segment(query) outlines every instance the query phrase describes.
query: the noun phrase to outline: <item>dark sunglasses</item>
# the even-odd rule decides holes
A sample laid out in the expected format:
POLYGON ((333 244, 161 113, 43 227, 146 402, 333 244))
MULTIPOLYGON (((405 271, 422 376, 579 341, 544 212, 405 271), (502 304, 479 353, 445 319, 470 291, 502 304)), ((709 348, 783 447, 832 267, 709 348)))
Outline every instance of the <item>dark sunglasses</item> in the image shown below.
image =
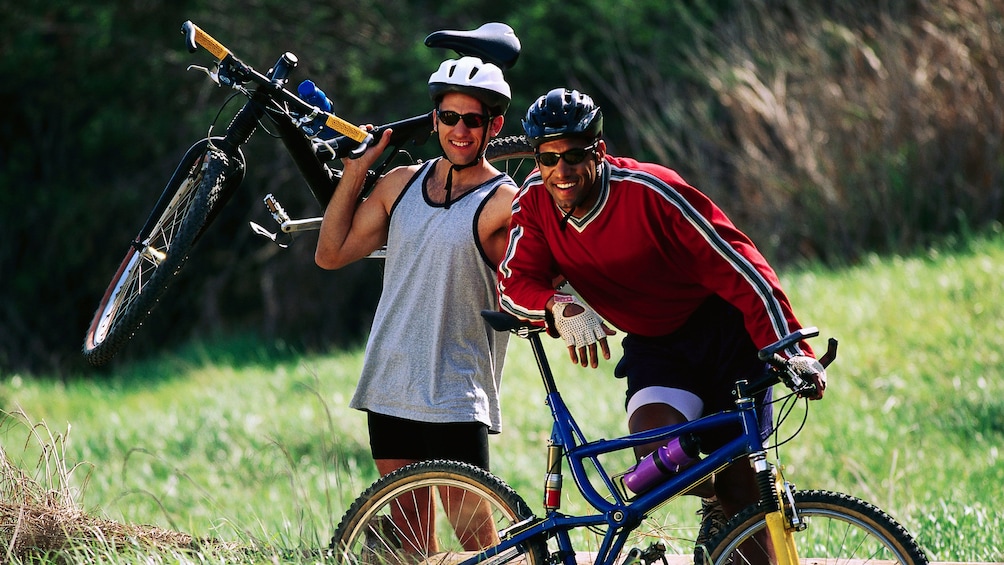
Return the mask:
POLYGON ((455 126, 462 119, 465 125, 469 128, 480 128, 484 126, 490 116, 476 113, 467 113, 463 114, 453 111, 444 111, 437 109, 436 114, 439 121, 448 126, 455 126))
POLYGON ((539 164, 549 167, 555 167, 562 158, 568 165, 577 165, 584 161, 589 154, 595 151, 598 145, 598 141, 586 147, 580 148, 573 148, 561 153, 554 152, 536 153, 536 158, 539 164))

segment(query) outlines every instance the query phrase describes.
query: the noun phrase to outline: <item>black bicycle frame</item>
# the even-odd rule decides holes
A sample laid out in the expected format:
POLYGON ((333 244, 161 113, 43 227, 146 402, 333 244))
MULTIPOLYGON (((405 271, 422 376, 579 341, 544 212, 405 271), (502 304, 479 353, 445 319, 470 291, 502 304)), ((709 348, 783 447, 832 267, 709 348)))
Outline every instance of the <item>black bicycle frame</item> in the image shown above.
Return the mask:
MULTIPOLYGON (((195 160, 205 155, 211 146, 218 148, 231 160, 229 174, 219 200, 206 224, 210 225, 216 214, 230 199, 243 180, 246 164, 241 147, 249 141, 262 119, 266 118, 287 151, 311 192, 322 208, 327 205, 340 179, 340 171, 327 167, 326 163, 333 159, 349 156, 359 143, 345 136, 337 136, 323 143, 315 142, 304 133, 287 113, 273 103, 277 100, 300 100, 280 86, 296 65, 296 57, 287 52, 279 59, 266 76, 267 80, 260 83, 231 121, 224 135, 203 139, 193 145, 186 153, 143 227, 137 241, 144 239, 173 197, 178 183, 187 176, 195 160)), ((427 140, 432 131, 433 112, 379 126, 371 132, 377 139, 385 129, 392 129, 389 154, 368 178, 363 191, 364 196, 401 148, 410 142, 420 146, 427 140)))

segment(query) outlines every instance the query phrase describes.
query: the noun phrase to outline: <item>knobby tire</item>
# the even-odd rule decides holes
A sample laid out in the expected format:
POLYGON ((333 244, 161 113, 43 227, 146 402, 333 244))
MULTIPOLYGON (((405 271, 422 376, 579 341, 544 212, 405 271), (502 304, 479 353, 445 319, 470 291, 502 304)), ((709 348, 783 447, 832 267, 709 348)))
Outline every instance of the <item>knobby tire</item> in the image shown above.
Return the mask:
POLYGON ((180 178, 170 201, 148 234, 141 234, 130 247, 105 292, 86 333, 83 348, 83 356, 94 366, 104 365, 123 347, 144 322, 184 264, 191 248, 202 231, 227 179, 228 159, 223 153, 214 149, 194 160, 186 175, 180 178))
POLYGON ((536 166, 533 149, 526 140, 524 135, 491 139, 485 153, 487 159, 501 171, 510 175, 519 185, 525 178, 536 166))
MULTIPOLYGON (((498 532, 532 516, 530 509, 519 495, 500 479, 480 468, 459 462, 434 460, 421 462, 406 466, 377 480, 354 501, 338 525, 330 546, 337 561, 347 565, 372 564, 452 563, 498 543, 498 532)), ((496 556, 491 563, 500 563, 511 560, 538 565, 545 564, 544 544, 533 542, 502 558, 496 556)))
MULTIPOLYGON (((222 195, 228 180, 230 158, 218 150, 211 149, 195 157, 186 175, 180 177, 173 190, 173 197, 148 234, 140 234, 130 247, 102 297, 86 333, 82 350, 85 359, 95 367, 109 362, 140 328, 184 264, 193 245, 215 216, 215 209, 227 199, 222 195)), ((522 135, 492 139, 486 151, 488 160, 519 182, 534 168, 533 151, 522 135)))
MULTIPOLYGON (((848 495, 826 491, 814 490, 794 493, 794 501, 797 514, 809 523, 804 531, 793 533, 801 562, 852 563, 859 565, 875 562, 911 565, 928 565, 928 559, 908 531, 878 507, 848 495)), ((753 505, 740 512, 729 521, 717 538, 710 542, 710 562, 715 565, 759 563, 767 562, 763 546, 754 542, 747 543, 741 551, 736 549, 759 533, 766 535, 765 511, 763 505, 753 505)))

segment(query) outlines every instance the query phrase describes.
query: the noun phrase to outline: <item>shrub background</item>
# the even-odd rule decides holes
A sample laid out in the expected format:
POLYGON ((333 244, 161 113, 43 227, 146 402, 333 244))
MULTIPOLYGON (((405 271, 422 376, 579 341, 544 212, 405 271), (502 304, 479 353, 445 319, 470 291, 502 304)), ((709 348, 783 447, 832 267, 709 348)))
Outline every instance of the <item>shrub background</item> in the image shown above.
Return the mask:
MULTIPOLYGON (((186 66, 211 62, 207 53, 187 54, 178 29, 189 18, 262 70, 288 49, 302 60, 293 81, 311 77, 335 99, 337 112, 351 121, 381 123, 427 111, 425 78, 448 53, 425 48, 421 40, 436 28, 470 28, 490 20, 508 22, 522 39, 523 53, 510 75, 515 95, 505 133, 518 134, 521 113, 536 96, 555 86, 572 86, 594 94, 604 108, 611 151, 664 162, 716 199, 776 264, 855 265, 870 251, 889 255, 917 250, 946 237, 965 236, 1001 218, 1001 137, 1004 132, 1002 2, 988 0, 904 1, 700 1, 668 4, 665 0, 501 3, 376 0, 366 3, 261 0, 248 4, 183 1, 114 2, 83 8, 68 0, 6 6, 0 24, 0 102, 7 111, 0 128, 0 295, 0 373, 84 370, 78 349, 90 317, 121 256, 189 144, 206 134, 228 95, 186 66)), ((259 198, 272 191, 294 216, 320 214, 279 145, 260 132, 247 150, 250 165, 244 188, 201 242, 179 280, 118 362, 132 361, 183 341, 221 334, 246 334, 304 350, 320 350, 362 342, 379 292, 380 264, 368 261, 331 274, 312 265, 313 235, 304 235, 285 253, 252 234, 247 221, 270 222, 259 198)), ((215 126, 220 129, 239 106, 226 105, 215 126)))

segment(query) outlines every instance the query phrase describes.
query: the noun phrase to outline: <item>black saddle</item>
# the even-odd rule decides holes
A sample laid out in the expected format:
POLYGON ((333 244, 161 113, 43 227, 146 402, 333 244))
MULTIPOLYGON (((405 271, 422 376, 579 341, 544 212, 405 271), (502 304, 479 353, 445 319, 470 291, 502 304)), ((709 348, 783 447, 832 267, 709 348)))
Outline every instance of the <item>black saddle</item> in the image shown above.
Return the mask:
POLYGON ((514 66, 519 55, 521 47, 520 42, 512 28, 504 23, 489 22, 473 30, 442 30, 434 32, 425 38, 425 46, 452 49, 462 56, 473 56, 494 64, 505 70, 514 66))

